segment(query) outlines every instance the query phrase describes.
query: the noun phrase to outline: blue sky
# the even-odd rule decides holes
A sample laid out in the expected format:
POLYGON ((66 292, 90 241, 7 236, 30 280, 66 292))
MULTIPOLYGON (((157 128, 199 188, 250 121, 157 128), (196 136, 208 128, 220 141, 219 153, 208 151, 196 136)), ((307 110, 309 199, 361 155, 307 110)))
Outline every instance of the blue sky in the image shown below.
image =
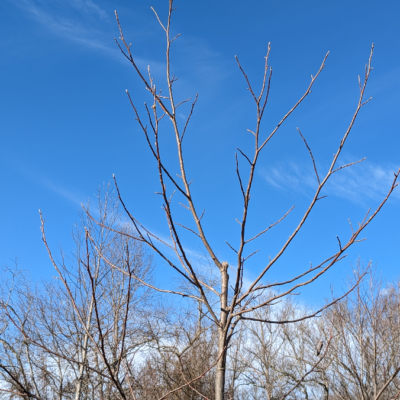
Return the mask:
MULTIPOLYGON (((367 157, 366 161, 334 177, 323 193, 329 196, 319 204, 302 232, 268 278, 272 281, 299 271, 311 262, 315 264, 337 249, 336 235, 344 239, 349 236, 348 217, 354 222, 361 221, 366 211, 377 206, 389 187, 392 174, 400 165, 399 137, 400 75, 399 26, 400 5, 399 1, 264 0, 211 2, 207 1, 176 1, 172 32, 181 33, 172 50, 172 70, 179 78, 176 84, 177 97, 183 99, 199 93, 199 101, 186 138, 185 155, 199 208, 206 208, 205 227, 220 257, 234 264, 235 258, 224 242, 237 243, 239 231, 235 221, 242 213, 239 189, 234 169, 236 146, 250 152, 253 144, 246 130, 254 128, 254 106, 233 57, 237 55, 255 87, 260 87, 268 41, 272 46, 270 62, 274 70, 271 93, 263 127, 265 136, 307 88, 311 74, 316 73, 326 52, 331 51, 327 63, 311 94, 282 127, 262 156, 256 177, 250 216, 249 232, 254 233, 278 219, 294 204, 296 210, 257 244, 261 251, 250 266, 245 279, 252 279, 288 236, 310 200, 316 183, 308 153, 295 129, 298 125, 313 150, 321 174, 326 170, 355 109, 358 98, 357 75, 362 75, 373 41, 375 45, 372 73, 366 95, 374 99, 363 108, 341 157, 342 164, 367 157)), ((1 262, 10 264, 16 257, 22 267, 40 279, 54 274, 40 237, 38 208, 42 209, 46 222, 49 241, 56 253, 60 245, 67 253, 74 249, 70 235, 82 204, 93 198, 98 186, 111 180, 114 172, 130 209, 142 222, 163 236, 167 233, 159 199, 154 193, 158 190, 156 167, 133 116, 125 92, 127 88, 141 111, 148 97, 141 83, 114 43, 118 33, 114 15, 116 9, 139 66, 146 69, 149 64, 158 87, 164 87, 165 38, 150 8, 154 6, 162 18, 166 18, 167 0, 133 2, 89 0, 3 0, 0 9, 0 68, 0 173, 3 184, 0 258, 1 262)), ((346 259, 304 295, 307 301, 316 301, 329 293, 331 283, 338 295, 355 259, 371 260, 388 280, 398 276, 400 260, 400 190, 397 190, 382 212, 364 233, 368 240, 354 247, 346 259)), ((168 163, 176 173, 171 145, 162 142, 168 163)), ((195 240, 187 237, 186 245, 195 254, 202 251, 195 240)), ((179 212, 178 217, 188 222, 188 216, 179 212)), ((159 262, 160 276, 164 276, 163 264, 159 262)))

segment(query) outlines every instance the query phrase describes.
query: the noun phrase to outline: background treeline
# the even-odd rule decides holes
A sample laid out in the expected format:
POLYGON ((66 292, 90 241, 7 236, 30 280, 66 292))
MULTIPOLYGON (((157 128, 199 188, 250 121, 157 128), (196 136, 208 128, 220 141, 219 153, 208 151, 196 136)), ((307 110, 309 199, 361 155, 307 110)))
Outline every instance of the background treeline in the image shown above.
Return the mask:
MULTIPOLYGON (((76 249, 72 256, 61 255, 59 262, 49 253, 58 274, 57 278, 45 283, 34 284, 16 268, 4 270, 1 286, 0 356, 0 399, 133 399, 214 399, 216 364, 218 360, 217 333, 206 309, 195 301, 166 301, 165 296, 151 289, 154 262, 141 244, 116 233, 112 228, 126 229, 119 216, 117 206, 111 197, 106 195, 99 203, 99 225, 84 218, 74 234, 76 249)), ((400 281, 383 282, 371 270, 347 299, 333 305, 314 318, 301 319, 313 311, 289 299, 253 312, 252 318, 271 322, 247 321, 241 324, 227 349, 226 399, 333 399, 391 400, 400 397, 400 281), (323 345, 319 355, 317 349, 322 340, 323 345), (297 319, 297 323, 283 323, 297 319)), ((265 291, 261 296, 252 299, 253 303, 262 302, 274 293, 265 291)), ((353 280, 357 281, 360 273, 356 268, 353 280)))

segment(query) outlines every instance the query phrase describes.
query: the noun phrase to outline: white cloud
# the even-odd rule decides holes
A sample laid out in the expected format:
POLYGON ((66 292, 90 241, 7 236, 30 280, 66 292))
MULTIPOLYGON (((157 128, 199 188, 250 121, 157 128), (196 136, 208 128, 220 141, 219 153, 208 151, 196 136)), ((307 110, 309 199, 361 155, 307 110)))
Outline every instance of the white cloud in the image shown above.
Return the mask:
POLYGON ((316 188, 317 181, 315 176, 310 171, 306 171, 296 163, 291 162, 284 167, 274 167, 263 171, 263 175, 265 180, 271 185, 277 188, 282 189, 286 189, 290 188, 293 190, 304 193, 308 192, 310 188, 316 188))
MULTIPOLYGON (((398 169, 390 165, 385 166, 371 163, 366 160, 362 163, 342 170, 337 172, 331 177, 323 190, 322 195, 332 195, 344 198, 357 203, 362 203, 366 200, 382 200, 386 195, 390 187, 393 180, 393 172, 398 169)), ((304 194, 313 193, 317 186, 317 182, 314 170, 295 163, 289 163, 285 165, 262 170, 262 174, 266 182, 270 185, 285 191, 295 191, 304 194)), ((392 196, 400 200, 400 191, 396 189, 392 196)))
POLYGON ((48 189, 67 200, 75 204, 80 206, 81 204, 85 202, 85 197, 82 195, 77 194, 74 190, 74 192, 62 186, 56 184, 47 178, 38 176, 36 180, 37 181, 43 186, 48 189))
POLYGON ((57 183, 50 179, 43 173, 36 170, 32 165, 28 165, 24 163, 21 159, 14 155, 14 156, 5 160, 12 166, 13 169, 18 171, 24 176, 32 182, 45 188, 60 196, 74 204, 79 206, 87 201, 87 196, 80 192, 76 190, 72 190, 68 188, 64 185, 57 183))
MULTIPOLYGON (((117 25, 113 13, 110 15, 91 0, 54 0, 50 2, 47 0, 22 0, 14 3, 19 7, 39 24, 48 30, 53 35, 59 36, 69 41, 73 41, 91 49, 100 52, 107 57, 111 57, 129 67, 129 63, 123 56, 115 44, 113 39, 118 31, 117 25)), ((165 66, 165 62, 145 59, 135 56, 135 61, 146 77, 147 68, 150 63, 152 73, 164 77, 165 66)))
POLYGON ((107 42, 102 33, 102 28, 108 19, 107 13, 91 0, 75 0, 65 1, 57 0, 50 3, 42 0, 22 0, 18 5, 22 10, 30 15, 36 22, 50 30, 53 34, 65 37, 70 40, 76 41, 93 48, 107 52, 117 54, 116 50, 103 44, 107 42))
MULTIPOLYGON (((50 7, 53 9, 51 10, 60 12, 59 8, 64 10, 69 8, 84 14, 91 16, 97 17, 103 19, 107 19, 107 13, 100 7, 91 0, 70 0, 68 1, 56 0, 52 1, 50 7)), ((35 13, 49 9, 49 2, 42 0, 22 0, 21 5, 26 10, 35 14, 35 13)))
MULTIPOLYGON (((68 4, 80 11, 90 14, 96 14, 99 18, 106 19, 107 19, 107 13, 96 4, 90 0, 69 0, 68 4)), ((59 3, 61 3, 65 4, 65 1, 59 1, 59 3)))
MULTIPOLYGON (((387 193, 394 178, 393 173, 397 169, 393 166, 389 166, 375 165, 367 162, 363 165, 348 168, 344 171, 339 171, 329 184, 328 189, 330 193, 356 201, 361 201, 364 199, 381 200, 387 193)), ((396 189, 392 196, 399 199, 400 195, 399 191, 396 189)))

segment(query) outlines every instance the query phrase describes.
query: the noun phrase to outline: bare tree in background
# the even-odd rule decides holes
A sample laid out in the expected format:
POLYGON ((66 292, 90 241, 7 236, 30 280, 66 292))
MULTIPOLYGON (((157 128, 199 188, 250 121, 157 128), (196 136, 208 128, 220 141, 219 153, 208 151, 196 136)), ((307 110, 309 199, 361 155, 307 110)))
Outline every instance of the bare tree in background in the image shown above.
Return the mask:
MULTIPOLYGON (((50 256, 58 273, 56 280, 34 286, 21 274, 14 274, 14 278, 2 284, 2 300, 0 350, 0 390, 7 398, 58 399, 78 400, 100 398, 106 399, 125 398, 135 361, 135 355, 153 339, 148 326, 152 318, 156 318, 156 305, 149 303, 151 292, 136 279, 128 278, 132 273, 139 279, 151 280, 152 259, 144 250, 143 245, 111 231, 89 221, 82 221, 75 234, 76 251, 69 262, 63 254, 62 262, 56 262, 49 250, 50 256), (127 273, 123 274, 109 267, 99 255, 95 247, 127 273)), ((104 197, 99 197, 99 216, 104 226, 121 226, 115 200, 106 192, 104 197)), ((42 221, 43 238, 47 247, 44 231, 44 221, 42 221)))
POLYGON ((137 383, 134 388, 137 398, 150 399, 159 399, 164 397, 167 393, 172 391, 171 398, 186 400, 213 398, 215 375, 215 371, 211 368, 217 358, 217 350, 215 338, 216 334, 215 326, 206 320, 200 306, 196 313, 188 309, 169 310, 163 321, 158 318, 158 322, 162 327, 160 335, 158 327, 148 350, 143 356, 142 362, 137 365, 136 370, 137 383), (180 315, 174 315, 177 311, 180 315), (181 388, 177 392, 175 388, 181 388), (204 374, 205 370, 209 372, 204 374), (200 375, 201 379, 197 379, 200 375))
MULTIPOLYGON (((372 70, 372 48, 363 79, 359 79, 359 97, 355 100, 355 110, 350 122, 339 143, 326 175, 318 173, 313 154, 303 134, 299 132, 313 163, 317 187, 309 205, 288 238, 274 256, 266 260, 258 277, 246 288, 243 284, 244 269, 253 253, 247 253, 248 244, 259 238, 288 216, 292 209, 285 211, 279 220, 259 232, 247 232, 251 193, 260 155, 285 121, 309 95, 314 84, 324 68, 328 54, 324 57, 321 65, 293 106, 281 119, 276 121, 276 127, 267 134, 262 129, 262 123, 269 96, 272 74, 269 64, 270 45, 265 58, 265 66, 260 92, 255 91, 238 58, 236 60, 254 104, 256 115, 253 126, 247 129, 254 139, 254 152, 249 155, 240 150, 236 157, 236 170, 243 203, 243 213, 238 222, 240 226, 237 243, 229 246, 236 256, 236 264, 231 266, 219 256, 220 252, 214 248, 203 225, 204 212, 192 194, 190 175, 185 166, 184 141, 188 134, 189 123, 197 100, 197 94, 184 125, 178 124, 177 109, 190 100, 176 100, 174 93, 175 76, 171 70, 170 48, 172 44, 179 35, 171 38, 171 18, 174 11, 173 0, 169 0, 169 10, 165 23, 153 9, 166 38, 166 91, 161 92, 160 85, 156 85, 150 71, 141 71, 136 62, 130 46, 126 41, 116 12, 121 41, 116 41, 121 51, 133 67, 140 80, 152 97, 151 104, 144 107, 149 122, 147 126, 127 91, 135 118, 142 129, 152 154, 156 160, 160 185, 159 194, 163 200, 163 207, 170 236, 168 240, 164 240, 142 224, 133 212, 129 211, 115 179, 119 198, 133 226, 131 233, 108 226, 97 220, 98 225, 134 240, 138 240, 151 248, 161 260, 177 273, 185 283, 181 289, 174 290, 157 287, 115 264, 101 249, 97 248, 98 254, 108 265, 135 280, 159 292, 173 294, 202 303, 207 317, 214 322, 217 332, 218 360, 215 381, 215 400, 225 399, 226 353, 236 328, 241 321, 250 320, 271 323, 291 323, 313 317, 340 299, 335 299, 323 308, 300 318, 276 321, 253 317, 254 310, 272 306, 298 289, 315 281, 346 256, 346 252, 353 244, 364 239, 360 235, 381 209, 397 185, 400 168, 394 175, 392 184, 388 189, 387 195, 372 214, 368 211, 362 221, 355 228, 350 224, 349 238, 337 238, 338 248, 334 254, 330 254, 310 267, 304 267, 304 271, 282 282, 265 283, 274 266, 300 231, 317 203, 325 197, 323 190, 332 175, 363 160, 344 165, 339 164, 338 160, 361 109, 370 99, 364 100, 366 87, 372 70), (196 237, 208 256, 218 280, 217 285, 215 279, 192 262, 185 247, 186 239, 185 233, 196 237), (172 125, 176 147, 176 159, 179 165, 179 174, 167 168, 166 157, 160 145, 159 136, 165 120, 172 125), (174 205, 179 202, 192 215, 192 225, 184 226, 178 222, 178 213, 174 205), (285 289, 260 304, 254 301, 263 291, 280 287, 285 289), (241 156, 248 168, 244 172, 239 160, 241 156), (170 256, 172 250, 175 255, 170 256)), ((227 199, 222 199, 221 208, 227 199)), ((219 227, 213 227, 214 232, 219 227)), ((358 280, 350 290, 357 285, 358 280)))
MULTIPOLYGON (((248 388, 253 388, 251 399, 281 399, 294 384, 302 380, 290 398, 301 399, 348 400, 352 399, 369 400, 394 400, 400 398, 400 361, 398 356, 400 349, 400 287, 398 281, 385 284, 369 269, 368 277, 349 296, 346 300, 327 309, 318 318, 303 320, 296 324, 280 324, 276 325, 257 322, 246 323, 247 329, 247 336, 241 356, 244 366, 244 382, 248 388), (325 348, 318 357, 315 352, 315 344, 320 337, 329 348, 325 348), (317 361, 321 354, 324 358, 321 363, 317 361), (304 375, 313 368, 312 374, 304 375), (317 363, 317 368, 312 367, 317 363)), ((274 319, 298 318, 309 313, 297 304, 289 301, 275 312, 274 319)), ((258 318, 272 319, 269 309, 255 311, 258 318)), ((353 286, 362 269, 358 266, 354 277, 348 286, 353 286)))
MULTIPOLYGON (((290 398, 309 399, 329 399, 326 388, 330 387, 326 381, 324 373, 329 364, 329 360, 323 358, 327 356, 326 348, 317 357, 315 349, 315 345, 322 336, 330 346, 331 338, 329 331, 326 339, 323 331, 319 329, 320 319, 304 319, 295 324, 278 324, 261 322, 265 320, 279 321, 299 319, 313 313, 308 309, 301 307, 289 298, 280 304, 280 308, 261 308, 254 311, 252 316, 258 321, 249 321, 245 322, 246 339, 240 355, 244 371, 242 381, 245 386, 252 389, 250 398, 257 400, 266 399, 270 400, 290 398)), ((266 299, 261 297, 258 301, 262 303, 266 299)), ((277 295, 272 292, 269 297, 277 295)))
POLYGON ((367 278, 351 295, 346 301, 336 305, 322 316, 326 323, 332 323, 337 334, 329 355, 332 361, 328 378, 334 399, 391 400, 399 398, 400 394, 400 297, 400 287, 398 281, 386 286, 372 271, 367 278))

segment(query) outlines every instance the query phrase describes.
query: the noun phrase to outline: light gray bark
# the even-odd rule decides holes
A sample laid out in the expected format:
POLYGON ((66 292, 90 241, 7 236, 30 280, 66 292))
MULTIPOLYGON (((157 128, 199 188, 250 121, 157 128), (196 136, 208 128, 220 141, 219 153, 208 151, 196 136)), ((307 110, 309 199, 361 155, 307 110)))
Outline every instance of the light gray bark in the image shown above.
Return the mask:
POLYGON ((81 400, 82 384, 83 375, 84 371, 84 366, 87 356, 87 350, 89 337, 88 332, 90 328, 90 322, 92 317, 93 307, 93 297, 92 297, 89 310, 87 323, 86 326, 86 331, 84 339, 82 355, 82 363, 80 366, 77 386, 76 389, 75 400, 81 400))
POLYGON ((218 328, 218 356, 220 357, 217 364, 217 369, 215 387, 215 400, 223 400, 225 391, 226 362, 226 356, 227 332, 228 328, 227 324, 228 316, 228 308, 227 304, 228 300, 228 288, 229 276, 227 271, 228 267, 228 263, 224 262, 223 261, 221 271, 221 302, 220 325, 218 328))

